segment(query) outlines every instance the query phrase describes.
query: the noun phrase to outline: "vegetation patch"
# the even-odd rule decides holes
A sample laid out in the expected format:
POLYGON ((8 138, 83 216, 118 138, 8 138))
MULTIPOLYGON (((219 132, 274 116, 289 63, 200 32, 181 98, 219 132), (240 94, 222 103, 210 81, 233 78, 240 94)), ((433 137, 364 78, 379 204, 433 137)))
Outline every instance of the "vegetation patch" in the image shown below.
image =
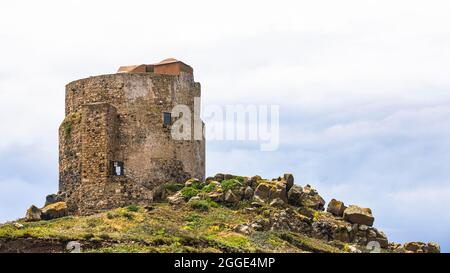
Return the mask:
POLYGON ((189 203, 189 204, 192 209, 199 211, 207 211, 211 208, 209 207, 218 207, 218 205, 216 202, 209 200, 196 200, 189 203))
POLYGON ((181 191, 182 196, 187 200, 195 196, 199 193, 199 190, 193 187, 184 187, 181 191))
POLYGON ((63 122, 62 127, 63 125, 64 131, 66 136, 70 135, 73 129, 74 124, 79 123, 81 120, 81 113, 77 112, 67 116, 63 122))
POLYGON ((234 179, 230 179, 228 180, 224 180, 221 182, 221 186, 224 192, 227 192, 229 190, 233 190, 234 188, 238 186, 242 186, 241 182, 238 181, 240 180, 234 179))
POLYGON ((304 235, 291 233, 281 233, 280 238, 301 249, 312 252, 317 253, 341 253, 342 251, 337 248, 327 244, 320 240, 308 237, 304 235))
POLYGON ((138 212, 140 211, 140 207, 135 205, 131 205, 125 208, 127 209, 127 210, 131 212, 138 212))
POLYGON ((181 190, 183 187, 184 189, 184 185, 179 183, 169 183, 165 185, 166 190, 170 191, 171 192, 177 192, 181 190))
POLYGON ((209 184, 203 187, 202 191, 206 193, 209 193, 214 191, 217 187, 217 185, 210 183, 212 184, 209 184))

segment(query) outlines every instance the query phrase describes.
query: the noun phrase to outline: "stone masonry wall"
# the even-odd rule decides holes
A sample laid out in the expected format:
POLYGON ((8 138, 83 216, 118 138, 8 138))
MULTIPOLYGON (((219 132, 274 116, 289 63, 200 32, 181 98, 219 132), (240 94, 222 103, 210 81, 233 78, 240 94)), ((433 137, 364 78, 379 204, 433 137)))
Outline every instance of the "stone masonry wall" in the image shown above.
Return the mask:
MULTIPOLYGON (((158 186, 167 182, 182 182, 189 177, 204 178, 205 166, 205 141, 177 141, 172 139, 170 126, 163 126, 163 112, 170 112, 175 105, 182 104, 190 106, 194 118, 194 97, 200 97, 200 84, 195 82, 191 74, 185 73, 175 76, 150 73, 127 73, 93 77, 73 82, 66 86, 66 118, 60 128, 60 191, 66 194, 69 207, 72 213, 85 214, 98 210, 111 208, 128 204, 144 204, 152 201, 153 193, 158 186), (124 162, 124 176, 112 176, 110 167, 111 161, 124 162)), ((198 120, 200 111, 196 111, 198 120)))

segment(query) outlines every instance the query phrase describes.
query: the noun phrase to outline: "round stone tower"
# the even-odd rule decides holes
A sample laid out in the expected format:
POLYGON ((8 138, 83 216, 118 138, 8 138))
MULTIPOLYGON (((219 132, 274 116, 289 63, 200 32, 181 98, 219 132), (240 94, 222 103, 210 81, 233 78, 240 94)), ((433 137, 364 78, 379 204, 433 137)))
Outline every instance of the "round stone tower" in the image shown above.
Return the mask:
POLYGON ((193 133, 190 140, 176 140, 172 138, 172 126, 175 120, 172 114, 173 108, 178 105, 188 106, 192 113, 191 132, 194 132, 195 122, 199 123, 202 130, 204 125, 200 118, 200 101, 201 91, 200 84, 194 81, 193 68, 175 59, 168 59, 158 64, 121 67, 118 73, 87 78, 69 83, 66 87, 66 117, 59 129, 60 171, 59 192, 65 196, 71 214, 87 214, 101 210, 133 204, 147 204, 152 202, 158 189, 162 184, 170 182, 182 182, 191 177, 203 179, 205 174, 205 142, 202 133, 200 139, 195 139, 193 133))

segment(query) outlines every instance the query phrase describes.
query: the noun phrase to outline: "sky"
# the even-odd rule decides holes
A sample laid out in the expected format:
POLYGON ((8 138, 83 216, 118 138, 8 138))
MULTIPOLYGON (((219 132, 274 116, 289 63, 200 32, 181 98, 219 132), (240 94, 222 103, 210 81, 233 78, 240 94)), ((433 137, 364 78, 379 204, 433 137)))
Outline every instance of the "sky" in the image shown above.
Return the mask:
POLYGON ((250 176, 277 177, 286 172, 294 173, 297 185, 312 184, 327 201, 336 198, 345 202, 372 208, 375 218, 375 226, 385 231, 391 241, 434 241, 440 243, 443 251, 450 252, 450 167, 450 27, 450 5, 448 1, 384 0, 326 1, 182 1, 95 0, 85 1, 31 1, 19 0, 4 2, 0 11, 0 222, 22 217, 30 204, 43 205, 46 195, 58 191, 58 128, 64 117, 64 85, 73 80, 101 74, 114 73, 120 65, 151 63, 173 56, 193 66, 196 80, 202 83, 203 105, 278 105, 280 109, 280 146, 275 152, 261 151, 256 143, 248 141, 207 141, 207 174, 226 172, 250 176))

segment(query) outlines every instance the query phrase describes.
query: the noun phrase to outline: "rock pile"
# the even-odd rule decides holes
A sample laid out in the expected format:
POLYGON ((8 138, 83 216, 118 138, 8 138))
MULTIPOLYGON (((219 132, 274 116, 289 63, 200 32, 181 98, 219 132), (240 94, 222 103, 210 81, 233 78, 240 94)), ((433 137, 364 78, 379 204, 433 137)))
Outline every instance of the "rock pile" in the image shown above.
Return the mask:
POLYGON ((391 243, 388 248, 394 252, 401 253, 440 253, 440 247, 439 245, 435 243, 412 242, 408 242, 402 245, 400 244, 391 243))
POLYGON ((228 206, 244 202, 248 204, 247 210, 261 212, 262 217, 244 225, 238 225, 233 229, 237 232, 247 235, 256 231, 289 231, 298 232, 319 239, 327 241, 335 241, 347 244, 356 249, 365 247, 371 242, 377 244, 383 249, 399 252, 429 252, 438 251, 439 247, 432 243, 427 244, 421 243, 411 243, 404 246, 389 244, 387 237, 383 232, 373 227, 374 219, 371 209, 353 205, 346 206, 342 201, 332 199, 329 203, 325 212, 325 201, 316 190, 309 185, 303 187, 295 184, 293 175, 289 173, 274 179, 265 179, 259 176, 245 177, 219 173, 213 177, 207 178, 205 182, 194 179, 188 180, 185 184, 180 186, 181 190, 167 194, 169 203, 173 205, 196 202, 200 200, 221 203, 228 206))

